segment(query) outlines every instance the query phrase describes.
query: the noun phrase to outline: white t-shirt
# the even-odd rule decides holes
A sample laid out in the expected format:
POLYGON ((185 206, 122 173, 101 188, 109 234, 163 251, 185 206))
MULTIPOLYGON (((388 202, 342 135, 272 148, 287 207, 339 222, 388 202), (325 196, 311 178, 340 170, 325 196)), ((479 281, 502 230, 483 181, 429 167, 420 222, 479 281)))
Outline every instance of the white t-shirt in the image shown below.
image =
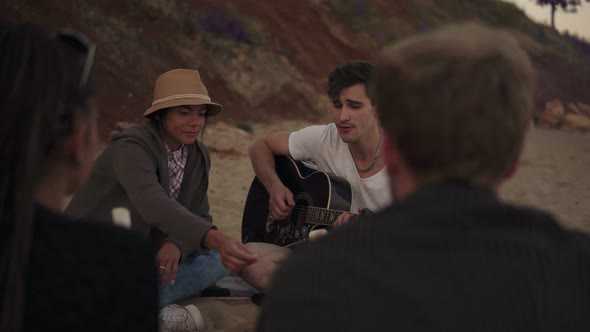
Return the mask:
POLYGON ((389 180, 385 168, 368 178, 361 178, 358 173, 348 146, 340 137, 336 127, 334 123, 327 125, 317 125, 304 128, 289 135, 289 151, 294 160, 312 161, 319 170, 335 174, 348 180, 352 188, 353 196, 351 208, 351 212, 357 213, 359 208, 368 208, 375 212, 389 205, 392 201, 391 192, 389 186, 389 180))

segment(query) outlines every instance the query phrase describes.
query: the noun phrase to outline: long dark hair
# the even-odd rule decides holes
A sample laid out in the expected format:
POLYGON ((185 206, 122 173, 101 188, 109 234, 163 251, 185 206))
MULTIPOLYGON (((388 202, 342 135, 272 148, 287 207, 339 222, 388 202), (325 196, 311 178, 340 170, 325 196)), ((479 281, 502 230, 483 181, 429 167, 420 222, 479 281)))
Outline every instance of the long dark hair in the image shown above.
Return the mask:
POLYGON ((78 116, 90 109, 87 104, 91 90, 88 84, 82 85, 85 57, 76 46, 63 39, 61 34, 49 32, 34 25, 10 25, 2 24, 0 28, 0 126, 0 154, 0 226, 3 232, 8 229, 8 235, 1 238, 8 240, 0 244, 0 292, 3 296, 0 320, 0 331, 18 331, 22 326, 27 291, 26 286, 30 252, 34 226, 33 217, 35 189, 42 175, 42 167, 62 139, 71 134, 78 116))

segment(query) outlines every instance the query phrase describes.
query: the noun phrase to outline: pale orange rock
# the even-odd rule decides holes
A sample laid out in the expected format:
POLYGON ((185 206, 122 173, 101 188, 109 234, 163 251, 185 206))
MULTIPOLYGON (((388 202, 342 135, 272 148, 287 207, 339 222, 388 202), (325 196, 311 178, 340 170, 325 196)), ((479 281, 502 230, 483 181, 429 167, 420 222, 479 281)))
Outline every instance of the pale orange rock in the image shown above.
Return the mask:
POLYGON ((582 114, 568 113, 564 117, 560 129, 566 131, 590 131, 590 117, 582 114))
POLYGON ((565 111, 564 107, 561 101, 557 99, 546 102, 545 109, 538 114, 538 126, 545 128, 556 128, 564 117, 565 111))
POLYGON ((135 124, 134 122, 124 121, 120 121, 115 123, 115 131, 123 131, 129 127, 135 124))
POLYGON ((590 117, 590 105, 582 103, 577 103, 577 107, 580 111, 580 113, 585 115, 589 117, 590 117))
POLYGON ((567 106, 567 111, 565 112, 570 112, 576 114, 581 114, 581 111, 576 103, 568 103, 567 106))

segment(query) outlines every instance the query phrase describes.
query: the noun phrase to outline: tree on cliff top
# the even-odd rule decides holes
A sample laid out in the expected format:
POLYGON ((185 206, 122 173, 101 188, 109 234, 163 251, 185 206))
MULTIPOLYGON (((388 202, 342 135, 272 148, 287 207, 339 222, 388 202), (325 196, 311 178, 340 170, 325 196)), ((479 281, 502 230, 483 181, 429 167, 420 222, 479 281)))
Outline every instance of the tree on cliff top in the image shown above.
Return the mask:
MULTIPOLYGON (((536 3, 541 6, 549 5, 551 8, 551 26, 555 29, 554 18, 556 10, 560 7, 563 11, 569 13, 573 13, 577 12, 577 7, 581 5, 581 0, 536 0, 536 3)), ((585 0, 586 2, 590 2, 590 0, 585 0)))

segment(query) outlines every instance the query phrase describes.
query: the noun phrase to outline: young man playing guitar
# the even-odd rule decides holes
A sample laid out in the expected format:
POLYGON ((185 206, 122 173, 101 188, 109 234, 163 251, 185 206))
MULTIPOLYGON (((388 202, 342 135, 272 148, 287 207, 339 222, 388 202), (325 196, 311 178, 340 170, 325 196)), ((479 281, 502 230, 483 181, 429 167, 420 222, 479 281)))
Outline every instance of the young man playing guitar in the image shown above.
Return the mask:
MULTIPOLYGON (((372 73, 372 64, 361 61, 352 61, 333 70, 329 77, 328 92, 332 105, 331 111, 333 124, 310 126, 294 132, 279 132, 271 134, 256 141, 250 148, 249 153, 256 176, 269 193, 269 211, 271 219, 285 219, 290 215, 295 205, 293 194, 283 183, 277 174, 274 156, 285 156, 314 163, 320 171, 328 172, 346 179, 350 183, 352 191, 351 213, 343 213, 336 219, 334 226, 338 227, 348 222, 364 208, 375 212, 391 203, 391 196, 384 161, 381 157, 383 135, 377 115, 372 102, 368 96, 367 89, 372 73)), ((246 268, 241 275, 259 289, 265 289, 268 285, 270 277, 280 261, 290 253, 289 249, 261 243, 251 243, 247 245, 250 251, 259 255, 262 259, 246 268), (268 252, 273 253, 265 256, 268 252)))

